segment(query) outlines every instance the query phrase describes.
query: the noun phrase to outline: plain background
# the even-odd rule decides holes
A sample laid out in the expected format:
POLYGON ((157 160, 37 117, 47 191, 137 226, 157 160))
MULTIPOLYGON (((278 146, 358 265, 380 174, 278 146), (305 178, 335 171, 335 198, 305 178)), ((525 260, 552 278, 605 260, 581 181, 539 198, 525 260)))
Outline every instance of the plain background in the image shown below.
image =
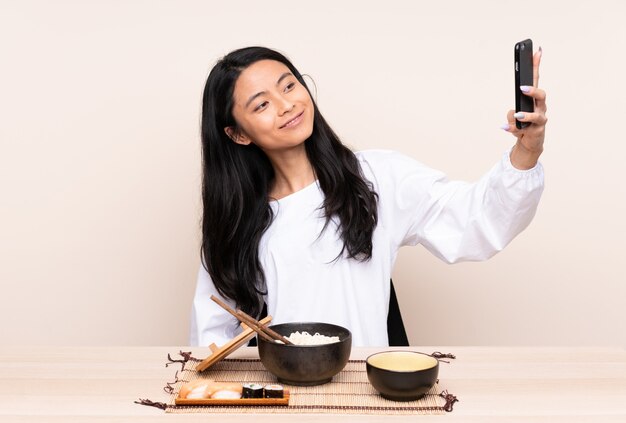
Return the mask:
POLYGON ((548 130, 543 161, 546 171, 546 188, 535 221, 499 255, 484 263, 443 264, 421 247, 401 250, 394 278, 412 345, 626 345, 626 296, 624 256, 626 193, 623 175, 625 101, 626 3, 619 1, 475 1, 407 2, 319 1, 28 1, 0 2, 0 345, 186 345, 190 310, 199 265, 200 179, 199 119, 201 94, 208 72, 217 59, 236 47, 262 44, 286 53, 300 70, 314 78, 319 107, 346 144, 356 149, 379 148, 398 150, 447 173, 453 179, 477 180, 513 144, 513 137, 499 129, 513 103, 513 44, 530 36, 544 51, 540 85, 548 91, 548 130))

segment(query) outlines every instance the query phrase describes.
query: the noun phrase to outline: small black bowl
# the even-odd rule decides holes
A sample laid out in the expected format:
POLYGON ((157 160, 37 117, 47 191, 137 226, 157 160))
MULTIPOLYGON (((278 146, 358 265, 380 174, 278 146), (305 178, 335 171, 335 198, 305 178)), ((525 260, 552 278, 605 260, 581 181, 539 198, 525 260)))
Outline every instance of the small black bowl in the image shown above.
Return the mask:
POLYGON ((319 385, 330 382, 333 376, 340 372, 345 366, 350 356, 352 341, 351 331, 343 327, 326 323, 305 322, 301 323, 287 323, 270 326, 271 329, 284 336, 288 336, 297 331, 301 332, 305 331, 312 335, 316 333, 328 336, 339 336, 340 342, 318 345, 288 345, 266 341, 258 337, 258 350, 261 361, 268 371, 275 375, 279 382, 290 385, 305 386, 319 385))
POLYGON ((396 401, 409 401, 418 399, 428 392, 436 382, 438 376, 439 362, 436 358, 426 354, 409 351, 388 351, 374 354, 369 356, 366 361, 366 368, 368 379, 373 386, 384 398, 396 401))

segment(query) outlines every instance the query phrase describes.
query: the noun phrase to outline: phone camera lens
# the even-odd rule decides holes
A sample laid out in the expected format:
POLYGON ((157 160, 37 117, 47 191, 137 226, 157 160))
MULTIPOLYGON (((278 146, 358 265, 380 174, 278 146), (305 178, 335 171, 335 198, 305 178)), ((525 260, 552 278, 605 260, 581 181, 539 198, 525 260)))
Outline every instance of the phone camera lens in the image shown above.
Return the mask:
POLYGON ((525 50, 525 46, 523 43, 521 46, 522 51, 523 50, 525 50))

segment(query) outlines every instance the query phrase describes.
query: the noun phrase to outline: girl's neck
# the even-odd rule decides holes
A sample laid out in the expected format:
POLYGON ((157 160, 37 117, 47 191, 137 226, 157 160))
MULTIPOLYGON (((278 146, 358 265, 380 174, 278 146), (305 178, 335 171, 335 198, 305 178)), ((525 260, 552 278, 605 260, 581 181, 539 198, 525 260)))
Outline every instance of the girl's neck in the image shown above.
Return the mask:
POLYGON ((308 158, 303 144, 297 148, 274 153, 268 155, 274 169, 275 177, 269 195, 273 199, 280 199, 304 188, 308 186, 315 181, 316 177, 312 166, 308 158))

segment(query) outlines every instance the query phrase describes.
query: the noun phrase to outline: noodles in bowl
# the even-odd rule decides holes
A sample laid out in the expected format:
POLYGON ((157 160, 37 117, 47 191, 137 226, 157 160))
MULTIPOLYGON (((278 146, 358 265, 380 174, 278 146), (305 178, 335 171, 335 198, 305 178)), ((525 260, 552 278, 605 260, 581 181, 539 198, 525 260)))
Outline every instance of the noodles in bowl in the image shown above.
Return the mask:
POLYGON ((320 345, 333 343, 341 341, 338 336, 330 336, 322 335, 317 332, 313 335, 310 334, 306 331, 301 332, 297 331, 292 333, 289 336, 285 337, 294 344, 297 345, 320 345))
POLYGON ((267 370, 276 376, 279 382, 290 385, 307 386, 319 385, 330 382, 333 376, 340 372, 345 366, 350 356, 352 341, 351 333, 347 328, 327 323, 306 322, 302 323, 287 323, 270 326, 272 330, 290 339, 293 345, 267 341, 261 337, 257 338, 259 355, 261 361, 267 370), (300 333, 292 339, 291 338, 295 333, 300 333), (305 344, 300 344, 300 337, 305 344))

